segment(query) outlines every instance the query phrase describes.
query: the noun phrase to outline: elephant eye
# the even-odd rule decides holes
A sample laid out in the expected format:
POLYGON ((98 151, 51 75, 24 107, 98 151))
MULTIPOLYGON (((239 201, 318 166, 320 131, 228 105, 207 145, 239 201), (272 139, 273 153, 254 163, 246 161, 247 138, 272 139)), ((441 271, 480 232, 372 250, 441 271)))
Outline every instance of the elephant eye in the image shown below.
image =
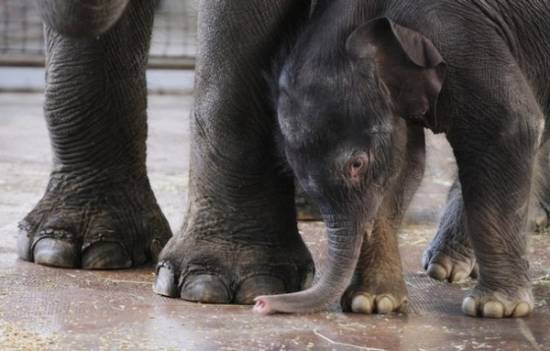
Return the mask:
POLYGON ((351 163, 351 167, 357 169, 363 167, 364 163, 364 161, 363 160, 359 158, 355 158, 351 163))
POLYGON ((365 152, 361 152, 352 156, 347 163, 346 170, 346 174, 352 181, 357 182, 361 180, 366 171, 368 163, 368 156, 365 152))

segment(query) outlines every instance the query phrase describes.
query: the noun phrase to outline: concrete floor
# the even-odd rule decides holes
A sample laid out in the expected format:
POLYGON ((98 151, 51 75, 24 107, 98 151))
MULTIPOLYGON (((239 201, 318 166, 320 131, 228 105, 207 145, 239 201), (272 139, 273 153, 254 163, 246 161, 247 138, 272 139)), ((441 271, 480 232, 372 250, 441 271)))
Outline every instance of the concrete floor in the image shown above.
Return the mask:
MULTIPOLYGON (((342 314, 335 305, 331 311, 309 315, 279 315, 264 317, 252 313, 250 306, 219 306, 196 304, 154 295, 150 288, 154 277, 151 266, 127 271, 101 272, 55 269, 19 261, 15 255, 16 224, 34 205, 45 189, 51 159, 45 124, 41 116, 42 95, 30 94, 0 94, 0 350, 254 350, 550 350, 550 234, 532 234, 530 254, 537 307, 536 312, 527 319, 483 320, 466 317, 460 311, 462 296, 473 284, 451 285, 433 282, 421 271, 420 260, 421 252, 434 233, 436 218, 443 204, 454 168, 452 158, 443 139, 431 137, 427 176, 400 234, 403 259, 411 302, 411 311, 406 315, 372 316, 342 314)), ((188 115, 192 99, 184 96, 151 96, 150 103, 149 174, 159 202, 173 229, 178 229, 183 219, 186 189, 188 115)), ((322 223, 300 223, 300 228, 317 261, 321 259, 325 243, 322 223)))

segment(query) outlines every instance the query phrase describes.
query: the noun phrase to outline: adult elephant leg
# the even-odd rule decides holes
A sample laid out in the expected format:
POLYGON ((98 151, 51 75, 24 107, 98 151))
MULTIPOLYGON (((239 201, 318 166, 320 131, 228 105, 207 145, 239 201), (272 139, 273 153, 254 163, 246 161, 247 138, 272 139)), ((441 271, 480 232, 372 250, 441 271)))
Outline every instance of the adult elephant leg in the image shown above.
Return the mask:
POLYGON ((424 268, 433 279, 440 280, 446 280, 450 282, 460 282, 471 276, 476 278, 478 269, 473 250, 468 236, 465 229, 464 218, 464 207, 460 183, 457 177, 449 192, 445 211, 439 225, 436 235, 424 253, 422 260, 424 268))
POLYGON ((54 159, 49 183, 43 198, 21 223, 18 247, 20 257, 41 264, 64 267, 79 267, 91 269, 125 268, 143 263, 149 257, 156 256, 171 234, 169 227, 157 204, 148 180, 145 167, 146 105, 145 70, 153 17, 153 2, 146 0, 131 1, 115 25, 103 35, 92 39, 67 37, 46 25, 47 69, 46 99, 44 109, 49 130, 54 159))
POLYGON ((85 36, 92 37, 103 34, 106 31, 120 18, 129 2, 129 0, 38 0, 37 4, 43 20, 47 26, 65 35, 70 35, 76 37, 81 37, 85 36))
POLYGON ((196 98, 192 121, 192 146, 189 203, 184 225, 178 235, 171 239, 161 254, 154 290, 161 295, 180 296, 186 300, 216 303, 252 303, 257 295, 283 293, 302 289, 313 272, 313 264, 309 253, 297 231, 294 198, 293 180, 281 167, 274 136, 276 118, 270 106, 268 85, 262 73, 270 70, 272 60, 281 44, 289 38, 289 30, 308 14, 309 7, 306 1, 213 1, 205 0, 199 4, 199 51, 196 74, 196 98))
POLYGON ((406 286, 403 278, 402 267, 398 245, 398 230, 405 212, 423 177, 425 162, 425 142, 423 128, 418 126, 409 126, 408 139, 406 147, 408 155, 399 175, 394 182, 394 186, 384 199, 376 219, 371 237, 364 239, 360 258, 356 268, 352 282, 341 299, 341 304, 344 311, 369 314, 374 313, 383 314, 395 311, 406 311, 408 303, 408 295, 406 286))

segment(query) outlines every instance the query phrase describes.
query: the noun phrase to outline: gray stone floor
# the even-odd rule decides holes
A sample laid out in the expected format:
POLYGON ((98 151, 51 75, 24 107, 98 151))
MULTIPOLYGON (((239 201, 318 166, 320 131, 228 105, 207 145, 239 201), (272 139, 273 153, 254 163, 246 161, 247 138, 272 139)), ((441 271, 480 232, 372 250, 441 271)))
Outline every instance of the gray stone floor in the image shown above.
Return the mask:
MULTIPOLYGON (((282 315, 263 317, 252 314, 250 306, 218 306, 195 304, 154 295, 151 291, 153 276, 151 267, 115 272, 95 272, 55 269, 18 261, 15 252, 16 224, 36 203, 44 191, 49 171, 51 155, 45 124, 41 115, 42 96, 38 94, 0 94, 0 350, 155 350, 379 350, 550 350, 550 235, 532 235, 530 253, 537 307, 533 316, 524 320, 479 320, 463 316, 460 311, 462 296, 473 284, 451 285, 432 282, 420 269, 420 254, 434 233, 436 220, 441 209, 454 172, 453 159, 443 138, 430 136, 428 169, 426 177, 407 218, 407 224, 400 233, 402 255, 411 301, 411 310, 408 315, 368 316, 342 314, 335 305, 331 311, 309 315, 282 315)), ((150 178, 159 202, 173 229, 177 230, 182 223, 185 203, 188 160, 188 117, 193 98, 185 95, 152 95, 149 102, 150 134, 148 145, 148 165, 150 178)), ((318 261, 322 261, 325 242, 322 223, 300 223, 302 234, 318 261)))

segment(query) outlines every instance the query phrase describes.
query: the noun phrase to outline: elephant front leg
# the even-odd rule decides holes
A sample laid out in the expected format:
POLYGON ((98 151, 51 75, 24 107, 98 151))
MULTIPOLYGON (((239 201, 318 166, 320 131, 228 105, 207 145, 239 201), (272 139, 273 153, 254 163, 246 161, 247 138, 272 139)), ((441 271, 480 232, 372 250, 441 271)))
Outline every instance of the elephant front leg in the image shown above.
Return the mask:
POLYGON ((468 167, 463 159, 461 174, 468 230, 479 266, 479 280, 477 286, 463 301, 463 310, 467 315, 497 318, 508 317, 521 317, 530 313, 534 305, 528 276, 529 264, 527 258, 525 228, 528 208, 532 165, 532 157, 527 149, 518 157, 501 145, 499 152, 480 155, 477 170, 473 172, 472 168, 468 167))
MULTIPOLYGON (((537 150, 541 147, 543 115, 522 74, 511 70, 508 75, 502 75, 500 71, 489 70, 484 76, 493 79, 486 82, 478 80, 484 75, 479 73, 475 75, 478 88, 484 88, 464 94, 468 107, 463 106, 463 111, 473 118, 459 119, 447 135, 456 156, 464 203, 466 229, 473 247, 479 267, 478 285, 464 298, 462 309, 467 315, 496 318, 527 316, 534 306, 529 277, 529 266, 527 251, 526 225, 537 150), (485 102, 483 109, 476 107, 485 102)), ((499 68, 503 70, 510 70, 511 65, 499 68)), ((476 86, 472 83, 463 86, 476 86)))
POLYGON ((371 238, 364 240, 362 251, 352 282, 341 299, 341 304, 344 311, 368 314, 386 314, 392 312, 403 312, 407 310, 408 302, 408 292, 403 277, 402 268, 395 226, 387 217, 376 221, 371 238))
POLYGON ((257 295, 284 293, 303 289, 312 279, 314 268, 312 258, 297 230, 292 176, 282 168, 275 141, 276 118, 269 100, 269 89, 262 72, 268 71, 282 38, 289 35, 286 30, 293 27, 299 18, 308 15, 308 2, 288 1, 230 1, 226 2, 202 1, 199 10, 199 54, 196 75, 196 98, 192 122, 192 147, 189 201, 184 227, 168 243, 161 254, 154 291, 162 295, 209 303, 234 303, 251 304, 257 295))
POLYGON ((408 294, 403 275, 401 260, 398 245, 398 230, 408 206, 423 178, 425 163, 425 140, 423 128, 417 126, 409 125, 407 131, 407 156, 400 173, 395 179, 378 212, 371 237, 364 239, 360 258, 356 268, 353 280, 341 300, 342 310, 360 313, 370 314, 374 313, 383 314, 394 312, 405 312, 408 307, 408 294))
MULTIPOLYGON (((145 67, 153 17, 153 5, 146 1, 133 1, 126 8, 116 24, 104 34, 91 38, 73 38, 60 33, 60 28, 46 26, 47 68, 46 98, 44 107, 54 158, 54 162, 48 186, 42 199, 20 224, 21 231, 18 240, 18 253, 21 258, 41 264, 62 267, 81 267, 87 269, 104 269, 125 268, 143 263, 149 258, 155 258, 171 235, 169 226, 158 206, 147 177, 145 164, 147 124, 146 113, 145 67)), ((83 32, 89 29, 81 23, 83 32)))
POLYGON ((461 188, 457 178, 449 191, 446 208, 442 218, 436 235, 424 253, 422 260, 423 265, 429 276, 437 280, 446 280, 450 282, 460 282, 466 279, 471 275, 474 279, 477 275, 478 269, 473 250, 465 229, 464 220, 464 209, 461 188))

